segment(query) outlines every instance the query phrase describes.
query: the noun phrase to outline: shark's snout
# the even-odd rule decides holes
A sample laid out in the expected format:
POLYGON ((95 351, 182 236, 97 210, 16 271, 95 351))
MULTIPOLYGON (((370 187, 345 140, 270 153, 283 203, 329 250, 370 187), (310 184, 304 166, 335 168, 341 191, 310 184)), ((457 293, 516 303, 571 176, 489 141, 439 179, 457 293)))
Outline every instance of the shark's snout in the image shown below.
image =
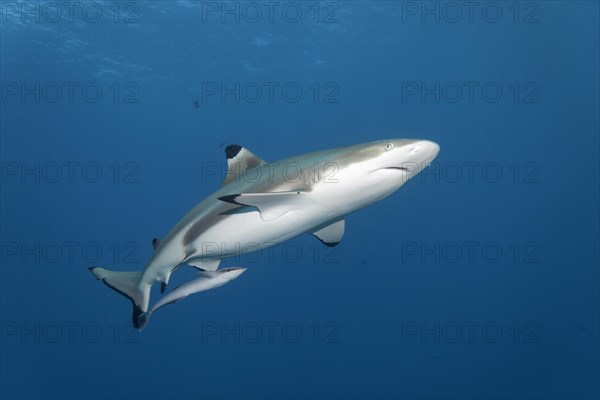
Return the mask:
POLYGON ((415 142, 411 151, 421 162, 428 165, 436 158, 440 151, 440 147, 437 143, 427 140, 420 140, 415 142))
POLYGON ((428 166, 437 156, 440 150, 440 146, 436 143, 428 140, 421 140, 413 139, 411 140, 403 139, 390 142, 389 146, 391 151, 384 151, 379 158, 375 161, 373 170, 370 172, 381 171, 402 171, 409 174, 409 178, 415 175, 428 166))
POLYGON ((248 268, 236 267, 231 267, 223 269, 218 271, 228 280, 232 280, 236 278, 246 271, 247 269, 248 268))

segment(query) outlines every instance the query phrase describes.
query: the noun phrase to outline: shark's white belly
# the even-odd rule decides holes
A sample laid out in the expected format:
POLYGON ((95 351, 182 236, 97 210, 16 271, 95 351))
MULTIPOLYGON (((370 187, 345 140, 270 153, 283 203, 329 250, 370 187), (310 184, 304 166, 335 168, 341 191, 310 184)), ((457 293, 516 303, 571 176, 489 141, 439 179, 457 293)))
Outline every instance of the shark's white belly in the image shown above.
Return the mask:
POLYGON ((263 221, 258 211, 254 211, 235 215, 235 217, 226 218, 220 223, 215 225, 202 234, 193 242, 194 251, 194 258, 222 258, 257 251, 280 243, 306 232, 330 219, 336 216, 326 212, 314 212, 310 210, 293 210, 272 221, 263 221))

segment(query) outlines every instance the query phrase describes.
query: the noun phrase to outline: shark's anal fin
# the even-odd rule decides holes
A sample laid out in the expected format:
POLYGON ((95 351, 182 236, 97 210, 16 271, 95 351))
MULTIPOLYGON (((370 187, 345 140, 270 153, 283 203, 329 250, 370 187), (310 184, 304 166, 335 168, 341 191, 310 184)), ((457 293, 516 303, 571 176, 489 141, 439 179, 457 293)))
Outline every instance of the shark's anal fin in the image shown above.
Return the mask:
POLYGON ((153 238, 152 241, 153 248, 155 251, 160 244, 161 242, 162 241, 158 238, 153 238))
POLYGON ((213 260, 197 260, 185 261, 184 263, 198 269, 202 271, 207 271, 211 272, 216 271, 221 261, 220 259, 215 259, 213 260))
POLYGON ((289 192, 250 193, 244 194, 236 194, 219 197, 223 201, 235 204, 255 207, 259 210, 261 218, 264 222, 272 221, 280 217, 286 213, 294 209, 305 193, 300 191, 293 191, 289 192))
POLYGON ((245 148, 238 145, 230 145, 225 148, 228 166, 228 173, 222 185, 226 185, 231 182, 239 179, 249 170, 266 163, 265 161, 255 155, 245 148))
POLYGON ((336 246, 342 240, 345 230, 345 221, 346 220, 342 219, 330 224, 324 226, 322 225, 312 232, 311 233, 316 237, 324 244, 330 247, 336 246))

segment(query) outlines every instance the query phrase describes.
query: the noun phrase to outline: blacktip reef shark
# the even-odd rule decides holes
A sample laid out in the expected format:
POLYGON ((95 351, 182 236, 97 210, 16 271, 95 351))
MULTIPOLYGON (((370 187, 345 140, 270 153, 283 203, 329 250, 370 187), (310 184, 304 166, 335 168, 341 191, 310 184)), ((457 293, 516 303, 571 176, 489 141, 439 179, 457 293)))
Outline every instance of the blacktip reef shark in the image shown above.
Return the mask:
POLYGON ((345 230, 345 216, 383 199, 397 190, 432 162, 439 152, 439 146, 430 140, 396 139, 373 142, 304 154, 273 162, 266 162, 241 146, 231 145, 226 148, 228 172, 221 188, 203 200, 182 218, 162 240, 154 239, 154 252, 143 271, 119 272, 97 267, 89 268, 96 278, 131 300, 133 304, 133 326, 140 328, 147 319, 151 288, 154 283, 161 283, 161 292, 166 288, 173 270, 182 265, 190 265, 203 271, 216 271, 223 258, 239 255, 251 248, 257 251, 283 242, 304 233, 311 233, 328 246, 334 246, 341 241, 345 230))

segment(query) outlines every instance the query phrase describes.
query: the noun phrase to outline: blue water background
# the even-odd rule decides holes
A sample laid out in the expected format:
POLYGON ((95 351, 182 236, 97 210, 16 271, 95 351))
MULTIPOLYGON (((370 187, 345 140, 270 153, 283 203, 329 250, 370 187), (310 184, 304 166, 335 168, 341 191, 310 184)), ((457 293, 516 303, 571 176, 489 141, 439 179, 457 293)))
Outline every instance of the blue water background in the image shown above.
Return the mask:
MULTIPOLYGON (((495 2, 503 14, 496 23, 477 8, 471 22, 465 5, 457 22, 452 14, 422 14, 420 6, 451 13, 441 2, 341 1, 317 4, 307 2, 293 3, 304 12, 296 23, 281 14, 282 2, 271 19, 266 10, 256 23, 250 9, 233 16, 212 11, 222 3, 141 1, 120 3, 96 2, 103 14, 97 23, 82 17, 82 4, 75 9, 74 22, 47 14, 39 22, 2 3, 1 40, 1 220, 2 262, 0 279, 1 321, 0 398, 428 398, 599 398, 599 5, 592 1, 495 2), (225 145, 237 142, 268 161, 326 148, 405 136, 439 142, 442 151, 428 173, 409 182, 394 195, 347 218, 345 240, 333 251, 306 234, 261 256, 225 261, 223 265, 248 267, 247 273, 222 288, 199 294, 158 312, 142 334, 131 330, 129 302, 93 279, 87 268, 93 264, 121 270, 140 270, 152 254, 151 238, 164 236, 187 211, 220 186, 225 145), (214 84, 234 88, 237 82, 249 92, 222 97, 206 92, 214 84), (273 102, 264 91, 255 103, 252 84, 263 87, 276 84, 273 102), (280 91, 289 84, 303 91, 298 102, 280 91), (68 97, 67 83, 77 84, 72 102, 68 97), (94 103, 93 87, 101 87, 103 96, 94 103), (64 90, 54 103, 54 82, 64 90), (458 86, 464 91, 456 101, 452 90, 458 86), (499 85, 503 95, 496 100, 492 90, 499 85), (465 89, 476 84, 472 101, 465 89), (92 85, 87 98, 80 88, 92 85), (65 163, 74 166, 72 178, 65 163)), ((189 267, 173 275, 174 284, 194 277, 189 267)), ((44 3, 26 3, 34 10, 44 3)))

